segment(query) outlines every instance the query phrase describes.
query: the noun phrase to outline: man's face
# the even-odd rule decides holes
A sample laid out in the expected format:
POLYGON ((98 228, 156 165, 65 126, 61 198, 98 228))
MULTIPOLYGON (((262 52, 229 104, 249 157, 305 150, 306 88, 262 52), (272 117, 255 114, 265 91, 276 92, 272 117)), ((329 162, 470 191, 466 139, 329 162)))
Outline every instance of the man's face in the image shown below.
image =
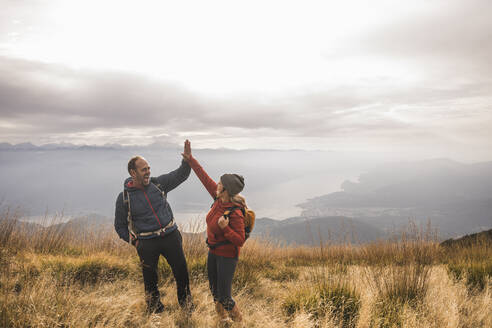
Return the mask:
POLYGON ((136 170, 131 170, 131 175, 135 185, 140 186, 147 186, 150 182, 150 167, 146 160, 142 158, 143 159, 139 159, 135 162, 136 168, 136 170))

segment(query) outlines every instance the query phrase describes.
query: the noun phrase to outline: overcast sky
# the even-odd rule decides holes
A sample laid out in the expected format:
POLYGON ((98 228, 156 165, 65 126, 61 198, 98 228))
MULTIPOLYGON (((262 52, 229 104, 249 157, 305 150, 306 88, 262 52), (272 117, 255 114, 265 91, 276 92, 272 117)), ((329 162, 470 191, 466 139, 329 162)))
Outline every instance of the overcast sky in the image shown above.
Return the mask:
POLYGON ((92 144, 119 143, 123 144, 178 143, 189 137, 195 147, 206 147, 344 150, 374 152, 401 152, 417 157, 447 157, 458 160, 492 160, 492 0, 383 1, 202 1, 0 0, 0 142, 39 144, 57 142, 92 144))

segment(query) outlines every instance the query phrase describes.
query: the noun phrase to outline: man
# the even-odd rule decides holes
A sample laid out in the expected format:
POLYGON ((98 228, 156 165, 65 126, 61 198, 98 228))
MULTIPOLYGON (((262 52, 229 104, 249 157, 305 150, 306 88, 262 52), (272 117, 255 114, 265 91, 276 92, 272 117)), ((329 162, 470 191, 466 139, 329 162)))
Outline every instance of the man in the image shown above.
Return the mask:
MULTIPOLYGON (((184 308, 191 310, 192 306, 187 265, 182 246, 182 237, 175 223, 172 211, 166 197, 167 193, 177 187, 188 178, 191 169, 187 162, 183 160, 179 168, 169 173, 161 175, 156 178, 150 178, 150 167, 147 161, 141 156, 134 156, 128 163, 128 171, 131 177, 127 178, 124 183, 124 191, 119 194, 116 201, 115 220, 115 229, 121 239, 134 245, 141 260, 147 307, 149 313, 161 313, 164 309, 160 296, 157 284, 158 277, 157 272, 157 266, 160 255, 164 256, 171 268, 176 281, 178 302, 184 308)), ((191 154, 191 149, 189 145, 185 145, 184 154, 191 154)))

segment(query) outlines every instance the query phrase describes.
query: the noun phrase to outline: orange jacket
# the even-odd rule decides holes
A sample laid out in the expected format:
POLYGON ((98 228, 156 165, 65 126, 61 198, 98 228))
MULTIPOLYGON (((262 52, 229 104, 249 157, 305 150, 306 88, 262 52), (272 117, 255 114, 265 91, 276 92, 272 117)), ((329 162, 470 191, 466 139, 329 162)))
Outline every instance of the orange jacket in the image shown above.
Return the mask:
POLYGON ((245 242, 244 219, 241 210, 237 209, 229 214, 229 225, 222 230, 218 224, 219 218, 223 216, 224 212, 229 208, 241 205, 231 202, 223 202, 219 199, 215 199, 216 197, 217 183, 211 179, 195 158, 191 157, 189 163, 191 167, 206 189, 214 200, 212 207, 206 216, 207 230, 207 236, 209 244, 216 244, 227 240, 229 243, 210 250, 211 253, 222 256, 235 258, 239 256, 240 248, 245 242))

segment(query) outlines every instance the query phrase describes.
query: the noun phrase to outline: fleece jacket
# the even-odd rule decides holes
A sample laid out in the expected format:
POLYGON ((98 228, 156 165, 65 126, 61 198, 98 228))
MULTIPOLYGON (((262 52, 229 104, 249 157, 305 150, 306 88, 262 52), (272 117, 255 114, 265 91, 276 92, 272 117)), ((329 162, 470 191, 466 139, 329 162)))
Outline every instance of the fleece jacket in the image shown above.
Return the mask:
MULTIPOLYGON (((167 226, 173 219, 173 213, 166 197, 167 193, 174 189, 187 179, 191 171, 190 166, 184 160, 178 169, 151 179, 160 185, 161 191, 154 183, 150 183, 141 189, 134 187, 132 177, 127 178, 124 183, 124 188, 128 193, 134 229, 136 233, 149 232, 156 231, 167 226), (162 195, 161 189, 165 193, 162 195)), ((123 191, 118 196, 116 201, 115 218, 114 225, 117 233, 121 239, 129 242, 129 234, 127 218, 128 210, 127 206, 123 201, 123 191)), ((175 225, 166 230, 166 234, 170 233, 175 230, 177 226, 175 225)), ((138 238, 147 239, 157 237, 154 235, 138 238)))

